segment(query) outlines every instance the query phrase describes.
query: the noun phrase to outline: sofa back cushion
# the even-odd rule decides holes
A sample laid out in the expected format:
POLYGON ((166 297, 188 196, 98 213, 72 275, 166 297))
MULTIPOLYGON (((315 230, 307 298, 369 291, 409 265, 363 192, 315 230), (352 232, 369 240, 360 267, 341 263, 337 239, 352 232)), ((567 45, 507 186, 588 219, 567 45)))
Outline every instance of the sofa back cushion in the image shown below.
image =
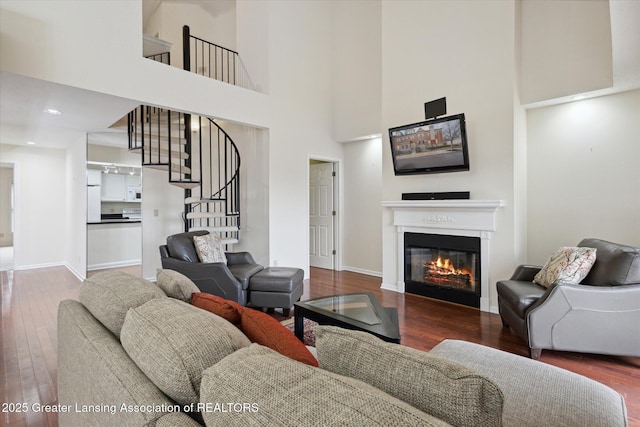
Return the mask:
POLYGON ((120 336, 120 331, 124 322, 127 311, 131 308, 137 307, 152 299, 167 297, 159 287, 144 279, 118 271, 107 271, 95 275, 85 280, 82 285, 79 292, 79 300, 91 313, 99 321, 116 336, 120 336))
POLYGON ((200 236, 210 233, 205 230, 199 230, 197 231, 176 234, 167 237, 167 248, 170 256, 180 260, 197 263, 200 261, 194 245, 193 236, 200 236))
POLYGON ((173 298, 165 298, 152 300, 128 311, 121 333, 121 342, 130 357, 155 385, 181 405, 199 402, 199 389, 203 371, 233 352, 250 344, 249 340, 234 326, 220 317, 173 298))
POLYGON ((447 424, 363 382, 309 366, 284 357, 272 350, 257 344, 252 345, 234 353, 205 371, 201 385, 201 402, 208 406, 202 414, 207 426, 338 426, 443 426, 447 424))
POLYGON ((200 289, 195 285, 191 279, 179 272, 168 269, 157 269, 156 282, 167 296, 187 302, 191 302, 193 292, 194 293, 199 293, 200 289))
POLYGON ((584 279, 581 283, 584 284, 598 286, 611 286, 635 284, 640 284, 640 248, 628 246, 593 238, 588 238, 581 241, 577 246, 596 248, 597 252, 596 260, 588 275, 584 279))
POLYGON ((378 388, 399 399, 454 426, 501 426, 503 404, 503 394, 497 385, 485 376, 460 364, 411 348, 384 342, 371 334, 329 326, 317 326, 314 330, 316 337, 316 346, 320 368, 342 375, 358 379, 378 388))

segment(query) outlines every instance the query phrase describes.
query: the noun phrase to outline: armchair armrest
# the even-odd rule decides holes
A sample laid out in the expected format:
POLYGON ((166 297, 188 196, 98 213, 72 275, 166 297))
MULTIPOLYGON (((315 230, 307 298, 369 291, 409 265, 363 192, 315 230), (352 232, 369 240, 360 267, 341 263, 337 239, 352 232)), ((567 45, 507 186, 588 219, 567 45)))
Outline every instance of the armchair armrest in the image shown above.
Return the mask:
POLYGON ((527 323, 530 348, 563 350, 615 355, 640 356, 640 284, 617 286, 593 286, 578 284, 559 283, 551 286, 543 296, 527 311, 527 323))
POLYGON ((244 305, 245 301, 243 294, 242 284, 238 282, 224 263, 194 263, 180 260, 173 258, 161 258, 163 268, 178 271, 192 280, 201 291, 232 300, 244 305))
POLYGON ((516 280, 523 281, 532 282, 536 274, 541 270, 542 266, 524 265, 519 265, 511 276, 510 280, 516 280))
POLYGON ((252 255, 248 252, 226 252, 225 254, 227 258, 227 265, 246 264, 256 264, 256 263, 252 255))

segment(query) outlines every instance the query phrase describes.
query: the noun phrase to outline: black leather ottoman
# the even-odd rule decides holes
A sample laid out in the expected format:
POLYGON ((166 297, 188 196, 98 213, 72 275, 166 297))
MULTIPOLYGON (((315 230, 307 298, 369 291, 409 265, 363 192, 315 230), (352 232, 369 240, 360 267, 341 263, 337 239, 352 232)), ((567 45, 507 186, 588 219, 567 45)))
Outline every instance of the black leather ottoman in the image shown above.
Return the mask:
POLYGON ((269 308, 282 308, 285 316, 289 315, 291 307, 299 300, 303 292, 303 285, 304 273, 303 269, 284 267, 268 267, 253 275, 250 280, 249 287, 249 302, 252 307, 269 308))

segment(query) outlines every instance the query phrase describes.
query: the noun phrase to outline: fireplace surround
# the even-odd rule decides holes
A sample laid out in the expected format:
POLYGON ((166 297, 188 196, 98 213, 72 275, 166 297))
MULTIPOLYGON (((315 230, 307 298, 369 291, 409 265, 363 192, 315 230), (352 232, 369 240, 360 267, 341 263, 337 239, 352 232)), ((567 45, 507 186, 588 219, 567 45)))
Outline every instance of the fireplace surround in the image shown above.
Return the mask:
MULTIPOLYGON (((489 286, 490 240, 492 235, 496 230, 496 210, 505 205, 503 200, 435 200, 411 201, 390 201, 382 203, 383 207, 393 210, 393 221, 397 234, 397 251, 396 262, 397 280, 395 284, 383 284, 382 288, 400 292, 413 291, 413 283, 405 265, 405 238, 414 234, 422 234, 457 237, 474 238, 479 248, 474 274, 477 274, 474 293, 478 294, 470 298, 473 304, 465 304, 478 307, 483 311, 489 311, 489 286)), ((440 295, 426 295, 430 297, 451 301, 448 294, 453 293, 446 288, 444 297, 440 295)), ((460 280, 464 280, 464 273, 458 273, 460 280)), ((457 252, 452 248, 445 246, 447 250, 457 252)), ((432 253, 424 256, 432 257, 432 253)), ((426 260, 422 263, 431 261, 426 260)))

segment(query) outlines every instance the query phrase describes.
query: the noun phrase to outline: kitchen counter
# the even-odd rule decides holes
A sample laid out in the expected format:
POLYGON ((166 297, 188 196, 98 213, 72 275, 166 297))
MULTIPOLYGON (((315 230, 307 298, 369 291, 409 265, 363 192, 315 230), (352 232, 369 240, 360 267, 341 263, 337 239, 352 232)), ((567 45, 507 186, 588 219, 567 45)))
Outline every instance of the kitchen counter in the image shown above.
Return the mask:
POLYGON ((88 221, 87 225, 104 224, 132 223, 140 223, 141 221, 139 210, 137 208, 137 212, 133 213, 128 211, 126 212, 115 214, 102 214, 100 221, 88 221))
POLYGON ((87 222, 88 225, 104 224, 125 223, 141 223, 141 219, 135 219, 122 218, 118 219, 106 219, 96 222, 87 222))

